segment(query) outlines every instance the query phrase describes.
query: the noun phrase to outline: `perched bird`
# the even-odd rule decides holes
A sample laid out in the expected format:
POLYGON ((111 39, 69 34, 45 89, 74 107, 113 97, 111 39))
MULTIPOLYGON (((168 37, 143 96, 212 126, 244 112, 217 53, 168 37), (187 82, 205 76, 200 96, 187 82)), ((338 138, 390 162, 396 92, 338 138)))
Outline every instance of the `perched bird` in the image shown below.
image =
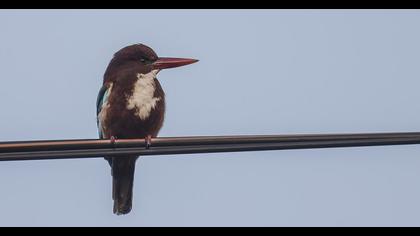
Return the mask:
MULTIPOLYGON (((112 143, 118 138, 144 138, 146 142, 146 148, 150 147, 152 137, 156 137, 163 124, 165 109, 165 95, 161 86, 156 77, 159 71, 163 69, 177 67, 194 63, 198 61, 194 59, 160 57, 149 47, 143 44, 135 44, 123 48, 115 53, 104 74, 103 85, 99 92, 96 103, 97 111, 97 122, 100 139, 110 139, 112 143)), ((114 202, 113 211, 116 214, 126 214, 131 211, 132 203, 132 198, 135 164, 138 156, 134 155, 120 157, 114 157, 110 156, 104 158, 110 163, 112 174, 112 194, 114 202)))

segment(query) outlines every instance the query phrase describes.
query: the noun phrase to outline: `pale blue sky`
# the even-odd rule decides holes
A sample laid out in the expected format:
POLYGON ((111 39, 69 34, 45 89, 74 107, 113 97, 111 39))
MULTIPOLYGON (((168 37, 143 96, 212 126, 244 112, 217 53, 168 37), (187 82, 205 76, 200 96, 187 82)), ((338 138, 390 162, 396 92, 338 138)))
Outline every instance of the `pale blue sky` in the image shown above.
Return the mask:
MULTIPOLYGON (((167 95, 166 122, 159 136, 210 135, 420 131, 420 65, 420 11, 416 10, 0 10, 0 104, 2 108, 0 141, 19 140, 97 138, 95 103, 105 69, 114 52, 127 45, 140 42, 150 46, 161 56, 188 57, 200 59, 198 64, 161 72, 158 76, 167 95)), ((158 156, 140 158, 136 167, 133 211, 127 216, 112 215, 110 167, 103 159, 0 162, 0 226, 420 226, 420 145, 401 146, 372 147, 158 156)))

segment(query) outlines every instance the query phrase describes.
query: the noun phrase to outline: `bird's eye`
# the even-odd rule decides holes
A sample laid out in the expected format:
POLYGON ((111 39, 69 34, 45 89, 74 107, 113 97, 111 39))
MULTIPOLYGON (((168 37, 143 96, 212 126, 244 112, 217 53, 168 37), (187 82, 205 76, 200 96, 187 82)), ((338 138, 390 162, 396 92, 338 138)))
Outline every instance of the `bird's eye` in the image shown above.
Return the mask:
POLYGON ((139 60, 143 63, 147 61, 143 58, 142 58, 139 60))

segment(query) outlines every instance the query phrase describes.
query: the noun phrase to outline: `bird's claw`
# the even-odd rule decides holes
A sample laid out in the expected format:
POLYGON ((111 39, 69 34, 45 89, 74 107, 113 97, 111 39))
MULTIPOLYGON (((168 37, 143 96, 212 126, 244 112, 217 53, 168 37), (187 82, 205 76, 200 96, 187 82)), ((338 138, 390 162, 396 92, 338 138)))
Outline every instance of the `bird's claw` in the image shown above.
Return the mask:
POLYGON ((145 137, 145 145, 146 149, 149 149, 150 148, 152 144, 151 137, 150 135, 149 135, 145 137))
POLYGON ((111 136, 110 139, 110 143, 113 145, 115 145, 117 137, 115 136, 111 136))

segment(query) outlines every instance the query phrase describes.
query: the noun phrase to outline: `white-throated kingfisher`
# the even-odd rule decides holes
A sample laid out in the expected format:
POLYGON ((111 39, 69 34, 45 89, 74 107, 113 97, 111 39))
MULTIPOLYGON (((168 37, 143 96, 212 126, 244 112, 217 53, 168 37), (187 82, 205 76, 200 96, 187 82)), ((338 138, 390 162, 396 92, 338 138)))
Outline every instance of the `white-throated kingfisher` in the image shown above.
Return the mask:
MULTIPOLYGON (((143 44, 135 44, 123 48, 115 53, 104 74, 103 85, 99 92, 96 105, 97 107, 97 123, 99 131, 99 135, 101 139, 111 139, 111 140, 127 138, 144 138, 146 142, 146 148, 150 147, 152 137, 156 137, 163 124, 165 111, 165 93, 155 76, 163 69, 172 68, 191 64, 198 61, 194 59, 160 57, 149 47, 143 44)), ((133 156, 113 157, 105 157, 111 167, 113 184, 112 187, 112 194, 114 202, 113 212, 118 215, 130 213, 132 205, 132 198, 135 164, 138 156, 132 155, 133 156)))

